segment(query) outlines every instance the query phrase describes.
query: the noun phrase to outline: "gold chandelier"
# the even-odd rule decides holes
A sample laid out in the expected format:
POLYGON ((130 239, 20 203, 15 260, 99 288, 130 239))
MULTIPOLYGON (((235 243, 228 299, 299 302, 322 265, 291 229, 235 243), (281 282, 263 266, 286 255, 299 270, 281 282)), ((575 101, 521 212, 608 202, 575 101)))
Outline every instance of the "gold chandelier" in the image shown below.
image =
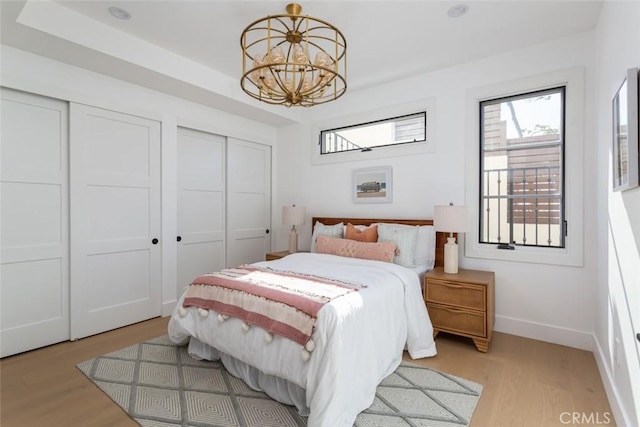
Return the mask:
POLYGON ((268 16, 252 23, 242 32, 241 40, 243 63, 241 86, 244 91, 254 98, 270 104, 307 107, 335 100, 346 92, 346 40, 341 32, 334 26, 320 19, 308 16, 301 16, 302 6, 294 3, 286 6, 286 14, 268 16))

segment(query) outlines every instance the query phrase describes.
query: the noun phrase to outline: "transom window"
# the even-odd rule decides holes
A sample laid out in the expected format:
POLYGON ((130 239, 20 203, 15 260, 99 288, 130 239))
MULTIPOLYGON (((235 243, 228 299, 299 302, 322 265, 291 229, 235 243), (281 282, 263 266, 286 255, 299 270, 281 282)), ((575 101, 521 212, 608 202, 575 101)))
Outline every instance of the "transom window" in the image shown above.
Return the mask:
POLYGON ((489 244, 500 244, 499 248, 511 249, 516 245, 564 248, 566 231, 565 211, 564 174, 565 87, 549 89, 480 102, 480 219, 479 242, 489 244))
POLYGON ((337 128, 320 131, 320 150, 322 155, 350 151, 370 151, 376 147, 382 147, 426 141, 426 111, 412 114, 337 128))

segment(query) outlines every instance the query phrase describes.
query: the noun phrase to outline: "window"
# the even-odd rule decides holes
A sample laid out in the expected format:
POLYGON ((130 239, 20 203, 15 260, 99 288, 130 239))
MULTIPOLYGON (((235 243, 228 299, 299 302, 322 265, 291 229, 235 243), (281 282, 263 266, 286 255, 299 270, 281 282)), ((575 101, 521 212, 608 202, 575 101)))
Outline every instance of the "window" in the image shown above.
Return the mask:
MULTIPOLYGON (((465 151, 465 204, 470 212, 470 224, 464 236, 465 257, 553 265, 582 266, 584 261, 584 243, 589 233, 585 228, 585 186, 584 151, 592 141, 592 134, 585 134, 586 103, 585 98, 585 68, 578 66, 468 89, 466 96, 466 126, 468 130, 465 151), (532 213, 523 198, 514 197, 513 218, 509 223, 503 217, 508 215, 506 201, 500 206, 501 238, 499 244, 497 238, 497 223, 491 224, 487 233, 483 223, 488 218, 482 203, 485 196, 497 196, 497 180, 485 181, 483 177, 485 165, 495 168, 509 169, 509 159, 513 168, 518 167, 513 162, 517 153, 524 153, 525 146, 518 145, 519 150, 507 150, 507 139, 518 139, 519 135, 513 124, 508 101, 512 101, 515 109, 520 99, 526 107, 541 107, 543 99, 554 94, 560 99, 560 109, 544 111, 545 115, 554 110, 555 123, 536 113, 531 120, 524 111, 520 112, 516 109, 516 116, 524 137, 548 137, 552 129, 557 129, 560 141, 556 151, 561 177, 557 180, 561 196, 556 215, 553 208, 547 215, 548 219, 541 218, 539 209, 538 243, 536 244, 535 226, 529 223, 530 219, 535 219, 535 202, 532 213), (496 123, 503 121, 504 143, 503 163, 501 167, 489 164, 499 153, 499 149, 485 158, 482 107, 504 103, 507 110, 496 123), (543 234, 543 224, 559 224, 551 227, 551 244, 547 243, 548 237, 543 234), (525 244, 518 234, 522 232, 524 220, 527 224, 525 244), (515 214, 525 208, 524 219, 515 214), (487 191, 487 182, 493 182, 493 187, 487 191), (510 250, 499 250, 508 245, 510 250)), ((553 141, 547 141, 548 146, 534 144, 526 150, 540 148, 551 152, 553 141)), ((506 178, 499 195, 508 201, 506 178)), ((489 217, 497 220, 497 205, 490 208, 489 217)), ((536 158, 529 151, 522 161, 531 161, 536 158)), ((538 197, 524 198, 531 202, 543 198, 538 188, 538 197)), ((535 195, 535 187, 530 189, 526 187, 524 194, 535 195)), ((550 163, 540 157, 539 162, 550 163)))
POLYGON ((511 249, 514 245, 565 248, 564 169, 564 120, 565 87, 550 89, 484 101, 480 102, 480 197, 479 206, 480 219, 479 242, 487 244, 500 244, 500 248, 511 249))
POLYGON ((376 147, 382 147, 426 141, 426 111, 407 115, 326 130, 320 131, 320 154, 324 155, 342 152, 355 151, 370 151, 376 147))
POLYGON ((437 130, 437 103, 435 97, 427 97, 397 104, 390 104, 368 110, 360 110, 343 103, 341 109, 329 111, 334 116, 324 116, 328 111, 314 109, 309 126, 309 140, 312 165, 322 165, 351 162, 382 160, 396 157, 400 158, 436 152, 437 130), (356 139, 351 135, 345 137, 359 146, 333 148, 330 139, 335 138, 344 131, 355 130, 358 134, 358 129, 366 129, 369 134, 356 139), (385 135, 385 141, 380 141, 376 138, 385 135))

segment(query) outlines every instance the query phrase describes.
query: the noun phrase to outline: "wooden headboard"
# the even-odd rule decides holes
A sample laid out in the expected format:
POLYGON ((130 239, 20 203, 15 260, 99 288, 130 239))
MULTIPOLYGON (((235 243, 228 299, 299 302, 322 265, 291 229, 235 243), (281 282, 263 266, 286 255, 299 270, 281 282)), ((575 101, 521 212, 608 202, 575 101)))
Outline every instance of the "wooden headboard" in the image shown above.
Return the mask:
MULTIPOLYGON (((341 222, 345 224, 350 223, 354 225, 369 225, 375 223, 392 223, 410 225, 433 225, 433 220, 427 219, 422 220, 406 219, 381 219, 359 218, 320 217, 312 217, 312 229, 318 221, 325 225, 333 225, 341 222)), ((448 234, 443 232, 436 232, 435 266, 444 266, 444 246, 447 240, 448 234)))

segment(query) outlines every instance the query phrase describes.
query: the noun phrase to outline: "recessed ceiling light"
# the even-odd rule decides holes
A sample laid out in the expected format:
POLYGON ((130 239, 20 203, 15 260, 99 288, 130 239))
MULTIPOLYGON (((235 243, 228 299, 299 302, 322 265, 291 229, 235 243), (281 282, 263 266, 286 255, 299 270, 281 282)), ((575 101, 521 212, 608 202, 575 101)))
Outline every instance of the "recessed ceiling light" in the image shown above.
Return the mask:
POLYGON ((468 12, 469 6, 465 4, 457 4, 448 9, 448 13, 447 11, 448 16, 452 18, 456 18, 462 16, 468 12))
POLYGON ((123 9, 119 7, 114 6, 110 6, 108 10, 110 14, 114 17, 118 19, 125 20, 129 20, 131 17, 130 13, 123 9))

